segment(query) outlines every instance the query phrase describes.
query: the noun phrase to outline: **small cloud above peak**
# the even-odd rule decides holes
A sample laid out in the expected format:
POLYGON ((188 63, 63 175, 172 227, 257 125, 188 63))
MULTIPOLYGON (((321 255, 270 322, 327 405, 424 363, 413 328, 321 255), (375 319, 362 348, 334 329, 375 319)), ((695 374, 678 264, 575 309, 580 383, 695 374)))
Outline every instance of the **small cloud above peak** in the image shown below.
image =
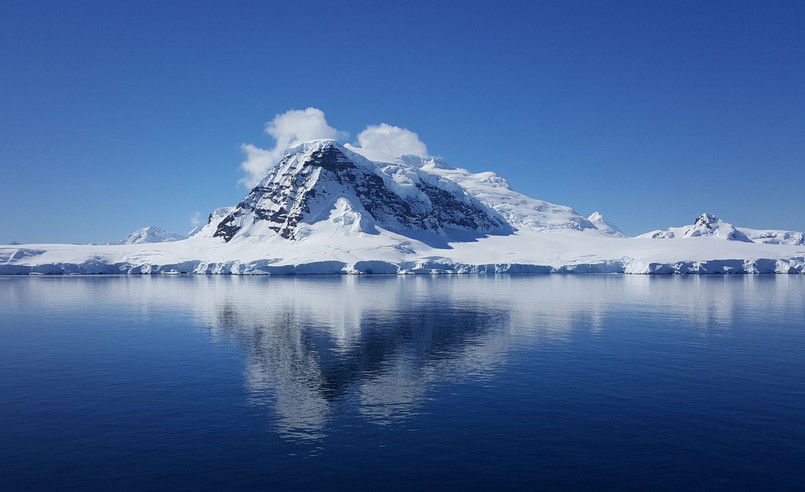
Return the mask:
POLYGON ((248 175, 239 181, 249 187, 254 186, 282 156, 284 150, 301 142, 320 139, 348 139, 348 133, 340 131, 332 127, 327 123, 323 111, 313 107, 309 107, 303 110, 290 110, 281 114, 276 114, 272 120, 266 123, 265 132, 275 139, 275 146, 269 150, 263 149, 250 144, 241 144, 241 149, 246 155, 246 160, 241 163, 241 167, 248 175))
POLYGON ((357 137, 360 147, 366 149, 379 151, 393 156, 410 155, 428 156, 428 151, 426 146, 419 138, 417 134, 407 129, 394 126, 384 123, 378 125, 371 125, 366 127, 357 137))
POLYGON ((338 139, 346 136, 345 132, 340 132, 327 124, 324 113, 320 109, 309 107, 304 110, 290 110, 282 114, 277 114, 273 120, 266 123, 265 131, 276 140, 277 146, 283 150, 299 142, 320 139, 338 139))

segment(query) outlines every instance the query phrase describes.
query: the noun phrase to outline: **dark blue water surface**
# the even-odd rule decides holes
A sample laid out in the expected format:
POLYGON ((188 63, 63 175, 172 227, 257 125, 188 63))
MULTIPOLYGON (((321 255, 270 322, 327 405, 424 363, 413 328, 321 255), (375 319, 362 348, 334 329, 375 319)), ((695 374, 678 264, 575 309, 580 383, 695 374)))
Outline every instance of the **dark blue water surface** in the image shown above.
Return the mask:
POLYGON ((340 490, 544 488, 725 489, 805 489, 805 276, 718 276, 660 277, 612 276, 527 276, 141 277, 76 277, 0 278, 0 489, 336 489, 340 490))

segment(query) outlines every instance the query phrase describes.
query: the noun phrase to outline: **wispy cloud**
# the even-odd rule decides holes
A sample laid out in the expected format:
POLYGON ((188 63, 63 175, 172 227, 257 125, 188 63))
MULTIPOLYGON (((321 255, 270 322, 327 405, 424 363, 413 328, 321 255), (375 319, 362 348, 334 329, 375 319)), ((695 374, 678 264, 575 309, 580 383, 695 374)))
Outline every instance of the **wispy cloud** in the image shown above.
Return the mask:
POLYGON ((384 123, 378 125, 371 125, 366 127, 358 136, 358 142, 361 147, 367 149, 380 151, 393 156, 398 156, 410 154, 419 155, 423 156, 428 155, 427 147, 419 138, 417 134, 409 130, 384 123))

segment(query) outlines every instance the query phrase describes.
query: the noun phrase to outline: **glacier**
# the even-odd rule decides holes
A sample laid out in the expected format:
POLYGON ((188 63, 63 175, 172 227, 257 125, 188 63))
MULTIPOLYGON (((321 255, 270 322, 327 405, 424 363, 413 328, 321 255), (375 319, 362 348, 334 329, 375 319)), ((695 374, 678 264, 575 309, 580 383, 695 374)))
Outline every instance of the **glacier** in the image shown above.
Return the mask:
POLYGON ((211 213, 207 224, 180 241, 98 245, 45 244, 0 246, 0 275, 75 274, 234 274, 242 275, 375 274, 624 273, 630 274, 805 273, 805 246, 800 232, 739 229, 709 214, 702 214, 693 225, 627 237, 597 212, 586 219, 571 208, 531 198, 512 190, 507 181, 493 172, 474 173, 448 165, 441 157, 407 155, 392 156, 326 139, 294 144, 238 205, 220 208, 211 213))

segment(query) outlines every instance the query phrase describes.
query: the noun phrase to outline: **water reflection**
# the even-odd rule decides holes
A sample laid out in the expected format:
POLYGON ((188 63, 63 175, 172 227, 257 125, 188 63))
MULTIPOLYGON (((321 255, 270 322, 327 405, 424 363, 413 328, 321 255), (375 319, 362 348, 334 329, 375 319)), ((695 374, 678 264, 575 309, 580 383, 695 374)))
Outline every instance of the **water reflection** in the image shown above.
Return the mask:
POLYGON ((292 439, 320 439, 328 434, 328 422, 335 415, 352 415, 381 426, 407 420, 420 411, 435 383, 464 379, 493 379, 516 351, 538 344, 562 344, 579 334, 596 333, 612 317, 637 320, 660 319, 706 337, 719 335, 730 329, 736 316, 762 323, 771 316, 802 317, 805 280, 802 276, 660 277, 612 276, 501 276, 249 278, 245 277, 143 277, 0 279, 0 315, 43 311, 56 318, 63 312, 94 309, 114 317, 140 317, 144 322, 167 317, 192 318, 220 343, 235 343, 242 347, 246 364, 244 379, 251 403, 265 408, 279 434, 292 439))
POLYGON ((425 396, 429 382, 448 379, 457 374, 484 374, 494 370, 504 360, 508 348, 509 310, 480 299, 473 303, 458 304, 435 283, 393 278, 377 280, 329 278, 298 282, 256 283, 240 296, 222 301, 211 318, 217 336, 235 340, 244 347, 247 355, 246 383, 253 402, 274 408, 278 430, 282 435, 307 439, 324 437, 328 415, 335 410, 346 411, 353 408, 366 419, 381 425, 413 416, 425 396))

